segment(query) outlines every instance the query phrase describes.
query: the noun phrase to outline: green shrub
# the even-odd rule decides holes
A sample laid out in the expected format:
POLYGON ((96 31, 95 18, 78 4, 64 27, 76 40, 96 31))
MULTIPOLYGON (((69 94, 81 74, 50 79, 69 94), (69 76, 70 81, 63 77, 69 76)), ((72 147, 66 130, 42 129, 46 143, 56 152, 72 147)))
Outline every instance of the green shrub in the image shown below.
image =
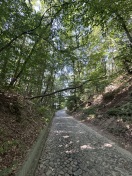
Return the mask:
POLYGON ((127 103, 123 105, 119 108, 122 113, 122 115, 132 116, 132 103, 130 102, 127 103))
POLYGON ((41 106, 37 108, 38 112, 43 115, 47 110, 44 106, 41 106))
POLYGON ((54 112, 53 108, 52 111, 49 107, 43 106, 38 107, 37 109, 39 116, 43 116, 43 120, 46 122, 48 122, 51 117, 53 116, 54 112))
POLYGON ((108 115, 113 116, 119 116, 124 120, 122 121, 127 121, 128 120, 132 121, 132 117, 131 119, 132 115, 132 102, 129 102, 125 104, 114 108, 109 109, 107 112, 108 115))
POLYGON ((108 115, 115 116, 121 115, 121 114, 120 110, 115 108, 112 108, 108 110, 107 113, 108 115))
POLYGON ((10 150, 13 146, 20 145, 18 140, 9 140, 11 141, 7 141, 3 143, 0 147, 0 154, 4 154, 5 153, 9 151, 7 150, 10 150))
POLYGON ((78 97, 74 95, 70 96, 67 98, 66 106, 68 110, 72 111, 78 104, 80 100, 79 97, 78 97))
POLYGON ((95 114, 96 114, 96 111, 97 107, 95 106, 91 107, 87 109, 85 109, 84 108, 83 113, 88 115, 95 114))

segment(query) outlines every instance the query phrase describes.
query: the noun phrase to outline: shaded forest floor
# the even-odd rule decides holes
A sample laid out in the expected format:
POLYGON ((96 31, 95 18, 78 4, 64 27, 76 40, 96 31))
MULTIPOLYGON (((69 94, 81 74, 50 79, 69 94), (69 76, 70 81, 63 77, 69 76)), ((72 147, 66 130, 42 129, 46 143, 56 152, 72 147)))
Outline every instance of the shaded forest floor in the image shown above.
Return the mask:
POLYGON ((94 95, 89 101, 92 103, 90 107, 87 102, 86 103, 72 114, 76 119, 84 123, 89 126, 90 126, 96 131, 100 133, 114 141, 120 146, 131 152, 132 152, 132 77, 125 75, 126 76, 121 76, 116 79, 113 83, 106 87, 105 91, 101 94, 94 95))
POLYGON ((35 104, 28 100, 26 100, 21 96, 15 93, 8 92, 4 93, 0 92, 0 175, 3 176, 11 176, 15 175, 16 172, 19 167, 23 162, 27 154, 36 140, 40 132, 46 125, 46 121, 42 114, 35 106, 35 104))

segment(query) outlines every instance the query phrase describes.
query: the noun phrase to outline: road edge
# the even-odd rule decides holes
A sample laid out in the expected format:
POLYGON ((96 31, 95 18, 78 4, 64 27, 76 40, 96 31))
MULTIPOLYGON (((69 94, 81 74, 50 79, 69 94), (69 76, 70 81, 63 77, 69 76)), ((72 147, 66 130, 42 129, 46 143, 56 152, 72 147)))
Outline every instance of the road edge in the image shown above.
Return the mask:
POLYGON ((32 147, 25 160, 23 164, 16 175, 17 176, 33 176, 35 172, 38 162, 39 159, 43 148, 47 139, 50 129, 50 127, 51 127, 54 116, 54 114, 50 119, 48 124, 40 133, 37 140, 32 147))

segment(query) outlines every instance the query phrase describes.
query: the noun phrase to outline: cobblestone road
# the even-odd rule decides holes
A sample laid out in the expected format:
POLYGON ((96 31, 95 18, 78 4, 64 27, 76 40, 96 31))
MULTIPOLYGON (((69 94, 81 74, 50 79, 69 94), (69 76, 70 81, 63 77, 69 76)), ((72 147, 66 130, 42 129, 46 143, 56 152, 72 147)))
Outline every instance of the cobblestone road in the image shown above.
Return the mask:
POLYGON ((90 128, 79 122, 66 114, 64 110, 57 112, 52 124, 51 130, 45 146, 41 155, 36 171, 35 176, 132 176, 132 155, 128 152, 118 147, 113 143, 104 137, 100 135, 90 128))

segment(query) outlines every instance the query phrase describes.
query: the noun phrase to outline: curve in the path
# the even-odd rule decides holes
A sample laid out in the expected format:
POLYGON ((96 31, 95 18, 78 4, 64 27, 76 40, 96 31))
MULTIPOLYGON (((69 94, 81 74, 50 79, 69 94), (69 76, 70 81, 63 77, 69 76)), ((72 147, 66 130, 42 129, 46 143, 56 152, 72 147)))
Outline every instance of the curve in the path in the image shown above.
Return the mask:
POLYGON ((70 116, 66 114, 64 110, 62 110, 57 112, 52 124, 51 130, 45 146, 44 148, 36 170, 35 176, 132 176, 132 155, 128 152, 115 145, 113 142, 100 135, 96 132, 90 128, 81 123, 74 119, 70 116))

